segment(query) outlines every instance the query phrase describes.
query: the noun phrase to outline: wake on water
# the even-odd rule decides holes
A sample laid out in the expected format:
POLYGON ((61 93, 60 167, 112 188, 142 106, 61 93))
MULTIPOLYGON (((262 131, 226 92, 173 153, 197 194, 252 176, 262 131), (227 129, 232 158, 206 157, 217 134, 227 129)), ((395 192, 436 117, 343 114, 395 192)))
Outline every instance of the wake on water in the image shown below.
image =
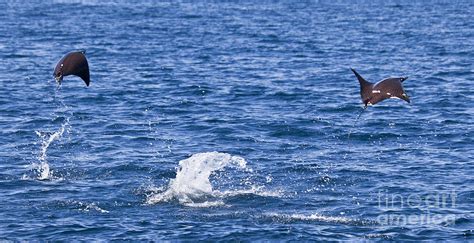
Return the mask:
POLYGON ((227 196, 232 196, 242 194, 255 194, 263 196, 278 196, 278 193, 270 193, 262 191, 262 187, 258 187, 254 185, 249 185, 249 188, 242 190, 234 190, 224 191, 216 190, 212 185, 210 179, 213 174, 228 167, 232 167, 237 169, 243 173, 252 173, 251 169, 247 167, 247 162, 244 158, 237 156, 233 156, 226 153, 212 152, 196 153, 188 158, 180 161, 175 178, 170 180, 169 184, 165 187, 159 188, 147 196, 146 204, 154 204, 162 202, 167 202, 175 200, 184 206, 200 207, 221 206, 225 203, 221 200, 227 196))

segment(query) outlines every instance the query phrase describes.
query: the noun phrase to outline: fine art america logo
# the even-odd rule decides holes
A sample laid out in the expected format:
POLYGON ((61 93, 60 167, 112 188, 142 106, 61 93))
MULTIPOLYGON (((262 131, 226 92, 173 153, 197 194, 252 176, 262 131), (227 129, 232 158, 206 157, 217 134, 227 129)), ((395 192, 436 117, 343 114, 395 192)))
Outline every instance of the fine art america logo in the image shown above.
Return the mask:
POLYGON ((377 216, 377 222, 382 225, 394 225, 398 226, 415 225, 455 225, 456 214, 452 214, 440 213, 456 207, 456 199, 457 195, 454 191, 450 193, 420 194, 413 193, 408 195, 394 194, 389 194, 385 191, 378 191, 378 205, 379 209, 388 212, 377 216))

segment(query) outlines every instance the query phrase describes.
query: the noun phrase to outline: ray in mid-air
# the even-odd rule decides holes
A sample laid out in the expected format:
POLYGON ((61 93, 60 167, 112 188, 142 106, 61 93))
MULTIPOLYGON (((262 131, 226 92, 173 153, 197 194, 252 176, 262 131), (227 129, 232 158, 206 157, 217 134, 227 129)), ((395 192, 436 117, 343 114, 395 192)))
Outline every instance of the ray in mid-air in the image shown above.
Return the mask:
POLYGON ((53 74, 57 82, 60 84, 64 77, 70 75, 74 75, 80 77, 88 87, 90 83, 90 76, 88 62, 85 56, 85 51, 74 51, 68 53, 60 59, 55 68, 53 74))
POLYGON ((372 83, 364 79, 361 75, 351 68, 352 72, 354 73, 358 80, 360 84, 360 90, 361 98, 365 108, 369 105, 374 105, 386 99, 391 98, 396 98, 404 100, 410 104, 410 98, 404 90, 402 84, 408 77, 394 77, 386 78, 376 83, 372 83))

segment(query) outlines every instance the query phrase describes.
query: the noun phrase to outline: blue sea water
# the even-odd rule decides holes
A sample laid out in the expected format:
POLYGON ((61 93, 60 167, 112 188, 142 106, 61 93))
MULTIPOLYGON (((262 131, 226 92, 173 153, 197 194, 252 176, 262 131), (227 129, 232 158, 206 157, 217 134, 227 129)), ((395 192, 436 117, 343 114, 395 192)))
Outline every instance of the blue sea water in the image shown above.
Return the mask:
POLYGON ((474 26, 472 1, 358 1, 350 3, 339 1, 280 2, 240 1, 161 2, 153 1, 7 1, 0 3, 0 175, 0 240, 125 240, 386 240, 473 240, 474 231, 474 26), (355 121, 362 109, 358 83, 350 67, 372 82, 391 76, 410 76, 404 85, 413 102, 390 99, 369 108, 355 121), (76 77, 66 77, 59 89, 52 76, 54 66, 63 55, 71 50, 86 50, 91 73, 91 87, 76 77))

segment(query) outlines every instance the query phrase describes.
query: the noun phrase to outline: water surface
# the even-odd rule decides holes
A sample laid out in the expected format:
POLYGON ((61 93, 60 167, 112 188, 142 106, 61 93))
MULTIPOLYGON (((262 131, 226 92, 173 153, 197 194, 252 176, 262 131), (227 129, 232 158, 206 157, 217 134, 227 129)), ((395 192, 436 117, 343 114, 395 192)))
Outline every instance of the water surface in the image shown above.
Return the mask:
POLYGON ((473 70, 474 46, 474 4, 469 1, 433 1, 418 3, 395 1, 380 3, 361 1, 357 5, 323 1, 311 3, 267 2, 168 2, 143 1, 136 3, 117 1, 47 1, 29 2, 7 1, 0 4, 0 84, 0 239, 41 240, 98 239, 234 240, 238 239, 321 240, 395 239, 400 240, 448 239, 473 240, 474 108, 473 70), (355 119, 361 108, 358 83, 349 67, 355 68, 372 83, 389 76, 410 76, 403 84, 412 101, 411 105, 397 100, 388 100, 367 109, 355 124, 355 119), (55 64, 67 51, 85 49, 91 72, 91 86, 87 88, 78 77, 67 77, 59 90, 51 77, 55 64))

